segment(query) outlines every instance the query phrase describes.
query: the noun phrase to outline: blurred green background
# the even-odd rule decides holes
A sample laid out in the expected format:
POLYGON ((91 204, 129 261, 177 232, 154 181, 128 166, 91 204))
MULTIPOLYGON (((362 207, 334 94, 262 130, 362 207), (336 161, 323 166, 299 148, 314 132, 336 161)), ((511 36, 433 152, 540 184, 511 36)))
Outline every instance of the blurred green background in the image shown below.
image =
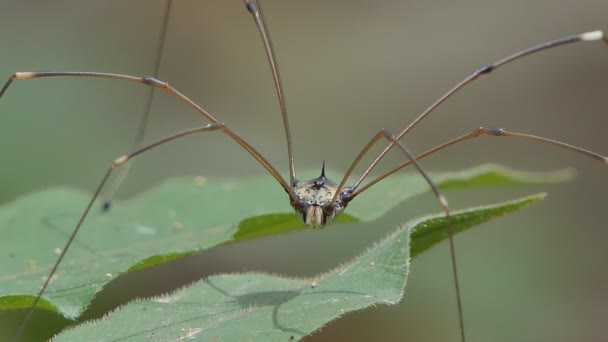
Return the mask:
MULTIPOLYGON (((531 45, 570 34, 599 29, 608 30, 608 2, 600 0, 554 1, 267 1, 263 3, 281 68, 293 134, 297 167, 316 171, 326 159, 331 178, 339 178, 359 150, 380 127, 398 131, 430 103, 474 68, 531 45)), ((468 193, 446 193, 453 208, 490 202, 539 191, 549 191, 549 199, 525 211, 460 236, 457 242, 467 332, 471 341, 605 341, 608 312, 608 283, 605 211, 608 174, 601 163, 565 151, 523 141, 485 137, 458 146, 423 161, 429 170, 454 170, 491 161, 533 171, 575 166, 579 176, 568 184, 524 189, 490 189, 468 193)), ((53 186, 68 186, 92 190, 111 160, 129 150, 148 88, 113 80, 50 78, 17 82, 0 102, 0 202, 10 201, 19 195, 53 186)), ((418 152, 480 126, 498 126, 559 139, 606 154, 606 96, 608 92, 608 47, 596 42, 563 47, 518 62, 481 79, 436 111, 403 141, 418 152)), ((272 82, 255 25, 240 1, 177 1, 173 6, 159 78, 173 84, 243 136, 286 174, 287 167, 284 139, 272 82)), ((152 72, 164 1, 0 1, 0 76, 8 78, 15 71, 42 70, 89 70, 144 75, 152 72)), ((395 307, 379 307, 339 319, 307 341, 357 340, 440 341, 457 339, 457 320, 446 244, 415 260, 403 303, 395 307)), ((206 262, 236 270, 257 269, 293 275, 309 275, 329 269, 361 251, 387 232, 348 232, 338 227, 233 246, 184 267, 186 272, 206 262)), ((225 136, 211 134, 191 137, 157 149, 137 160, 118 197, 127 198, 167 178, 188 175, 236 179, 265 175, 264 169, 225 136)), ((156 92, 147 141, 202 122, 196 114, 164 93, 156 92)), ((440 211, 432 196, 424 196, 397 214, 413 216, 440 211)), ((401 160, 397 152, 386 160, 387 167, 401 160)), ((287 200, 276 211, 290 211, 287 200)))

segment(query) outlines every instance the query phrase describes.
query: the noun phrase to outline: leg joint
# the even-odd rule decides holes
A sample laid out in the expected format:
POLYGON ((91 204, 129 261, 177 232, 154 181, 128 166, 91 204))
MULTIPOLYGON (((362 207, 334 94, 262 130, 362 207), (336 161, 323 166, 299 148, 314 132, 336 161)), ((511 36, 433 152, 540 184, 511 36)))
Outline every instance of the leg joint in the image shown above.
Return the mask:
POLYGON ((487 64, 489 65, 485 65, 475 70, 474 74, 477 76, 478 75, 487 74, 493 71, 494 68, 493 65, 487 64))
POLYGON ((15 72, 13 76, 10 78, 20 80, 31 79, 36 77, 37 73, 33 72, 15 72))
POLYGON ((164 88, 167 88, 169 83, 161 81, 154 77, 150 76, 145 76, 141 78, 143 83, 147 85, 164 88))
POLYGON ((493 128, 479 127, 477 130, 477 136, 484 134, 487 135, 498 136, 502 136, 506 135, 506 130, 502 128, 493 128))
POLYGON ((120 157, 114 160, 114 161, 112 164, 112 168, 115 168, 120 166, 127 162, 129 160, 129 156, 128 155, 124 155, 120 157))
POLYGON ((379 133, 386 137, 388 139, 392 141, 396 141, 397 140, 394 134, 390 131, 384 128, 383 128, 381 129, 380 129, 379 133))
POLYGON ((203 129, 209 131, 219 130, 223 130, 226 127, 224 123, 218 122, 216 123, 210 123, 203 126, 203 129))

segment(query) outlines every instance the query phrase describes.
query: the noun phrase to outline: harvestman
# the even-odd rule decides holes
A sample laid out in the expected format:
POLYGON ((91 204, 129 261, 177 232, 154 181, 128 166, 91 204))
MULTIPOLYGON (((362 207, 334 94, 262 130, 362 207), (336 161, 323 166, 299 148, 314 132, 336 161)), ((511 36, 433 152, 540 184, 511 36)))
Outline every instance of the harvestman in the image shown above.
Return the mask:
MULTIPOLYGON (((289 182, 283 178, 277 169, 259 152, 243 138, 173 86, 152 76, 139 77, 112 73, 63 71, 17 72, 12 75, 0 91, 1 98, 14 81, 54 76, 108 78, 140 83, 155 88, 160 88, 188 105, 211 123, 185 130, 160 139, 150 144, 135 148, 131 152, 116 159, 107 170, 38 293, 36 298, 24 317, 14 339, 18 340, 39 301, 57 270, 89 212, 114 170, 139 155, 162 144, 196 133, 218 131, 225 134, 255 158, 288 194, 291 205, 304 224, 313 228, 321 228, 330 223, 359 195, 385 178, 410 165, 414 166, 430 187, 449 221, 450 213, 447 201, 435 184, 417 161, 455 144, 484 135, 500 137, 514 137, 552 145, 582 154, 608 164, 608 158, 588 150, 544 137, 498 128, 481 127, 436 146, 415 157, 400 141, 409 131, 450 97, 477 78, 513 61, 538 52, 567 44, 601 40, 608 45, 608 40, 601 31, 593 31, 566 37, 537 45, 507 56, 491 64, 482 66, 454 86, 422 112, 408 125, 396 135, 384 129, 379 130, 363 148, 351 164, 338 184, 325 177, 324 169, 319 177, 306 181, 297 181, 294 156, 286 106, 279 70, 269 33, 259 5, 256 0, 244 0, 248 10, 252 15, 263 42, 266 56, 271 70, 280 107, 287 145, 289 166, 289 182), (361 184, 389 151, 396 146, 406 157, 406 161, 366 183, 361 184), (388 144, 365 170, 352 186, 346 186, 346 181, 370 149, 381 140, 387 140, 388 144)), ((449 243, 459 319, 461 340, 465 342, 465 335, 456 259, 453 238, 450 231, 449 243)), ((135 142, 138 147, 141 142, 150 107, 151 91, 135 142)), ((157 56, 161 55, 171 4, 168 0, 162 27, 162 33, 157 56)), ((158 71, 160 61, 158 56, 154 76, 158 71)), ((127 171, 123 171, 117 185, 124 177, 127 171)))

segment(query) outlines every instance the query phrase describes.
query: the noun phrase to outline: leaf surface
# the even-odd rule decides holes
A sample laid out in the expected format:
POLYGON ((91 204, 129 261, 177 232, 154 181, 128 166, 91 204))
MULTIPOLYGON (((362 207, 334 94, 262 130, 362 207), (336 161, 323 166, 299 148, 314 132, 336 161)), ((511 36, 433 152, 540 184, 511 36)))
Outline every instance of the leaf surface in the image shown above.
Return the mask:
MULTIPOLYGON (((380 304, 396 304, 402 298, 409 270, 410 248, 418 255, 438 242, 447 238, 448 226, 446 218, 441 215, 415 220, 397 229, 367 251, 344 265, 312 279, 290 278, 259 273, 251 273, 213 276, 165 296, 132 302, 100 320, 86 323, 59 335, 55 341, 110 341, 123 340, 136 341, 189 339, 219 341, 288 341, 297 340, 312 333, 331 321, 347 313, 380 304)), ((496 217, 515 211, 544 198, 544 193, 499 204, 470 209, 456 213, 451 217, 452 227, 458 233, 496 217)))

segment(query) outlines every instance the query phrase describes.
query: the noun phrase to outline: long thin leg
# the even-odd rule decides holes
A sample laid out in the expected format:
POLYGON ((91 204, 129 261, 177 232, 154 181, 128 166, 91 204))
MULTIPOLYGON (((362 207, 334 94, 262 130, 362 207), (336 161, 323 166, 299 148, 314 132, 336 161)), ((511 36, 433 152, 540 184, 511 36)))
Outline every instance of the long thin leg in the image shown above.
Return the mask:
POLYGON ((29 71, 27 72, 16 72, 9 78, 0 91, 0 98, 4 95, 13 82, 17 80, 26 80, 45 77, 80 77, 103 78, 108 78, 132 82, 138 83, 154 87, 159 87, 188 105, 208 120, 219 124, 218 120, 192 100, 173 87, 168 83, 151 76, 145 76, 141 77, 121 74, 100 72, 78 71, 29 71))
MULTIPOLYGON (((0 91, 0 99, 14 81, 44 77, 64 76, 75 77, 88 77, 111 78, 141 83, 154 87, 159 87, 180 99, 212 122, 219 123, 219 121, 201 107, 166 82, 161 81, 156 78, 160 65, 160 56, 163 48, 166 29, 172 1, 168 1, 161 30, 161 39, 159 43, 156 63, 153 76, 138 77, 120 74, 96 72, 55 71, 33 72, 17 72, 11 76, 0 91)), ((290 195, 294 201, 295 199, 292 188, 296 177, 295 161, 284 93, 277 61, 269 31, 267 28, 261 8, 257 2, 252 0, 244 0, 248 10, 252 15, 262 39, 271 71, 281 110, 281 114, 287 143, 290 179, 289 186, 276 171, 269 171, 290 195)), ((143 136, 151 105, 152 95, 152 90, 148 96, 146 107, 143 115, 133 145, 139 145, 143 136)))
POLYGON ((220 123, 212 123, 204 126, 188 129, 163 138, 133 151, 114 160, 114 161, 104 175, 76 225, 65 244, 51 270, 44 282, 35 299, 27 311, 19 326, 15 335, 12 341, 18 341, 42 296, 56 273, 58 268, 67 252, 71 246, 89 212, 114 170, 123 165, 135 157, 158 146, 177 139, 196 133, 208 132, 217 130, 224 131, 228 130, 224 124, 220 123))
POLYGON ((453 229, 451 223, 451 218, 447 200, 441 193, 437 186, 428 175, 417 161, 417 159, 393 134, 382 128, 368 143, 359 153, 343 177, 329 205, 331 211, 346 182, 353 170, 360 162, 364 155, 368 153, 372 146, 382 139, 386 139, 393 144, 397 146, 408 158, 408 165, 413 164, 421 175, 429 185, 445 213, 446 218, 448 222, 448 232, 450 252, 452 263, 452 267, 455 291, 456 291, 457 307, 459 319, 459 324, 462 342, 466 342, 465 334, 461 295, 457 267, 455 248, 453 238, 453 229))
MULTIPOLYGON (((163 18, 160 27, 160 37, 157 46, 155 55, 154 68, 152 75, 156 79, 159 73, 166 37, 166 36, 173 0, 167 0, 165 6, 163 18)), ((131 148, 132 151, 142 145, 145 132, 147 128, 152 106, 152 102, 154 95, 155 87, 150 87, 146 97, 145 104, 131 148)), ((116 180, 110 184, 110 190, 107 190, 104 196, 106 199, 106 203, 104 203, 104 208, 109 208, 110 202, 113 198, 115 194, 123 183, 127 176, 133 163, 129 163, 124 167, 120 169, 119 173, 115 178, 116 180)))
MULTIPOLYGON (((499 137, 513 137, 520 138, 547 144, 569 150, 589 157, 595 159, 608 165, 608 157, 586 149, 544 137, 534 135, 506 130, 502 128, 491 128, 479 127, 479 128, 432 148, 417 156, 416 159, 419 160, 444 149, 462 142, 485 135, 499 137)), ((385 178, 413 163, 410 161, 406 161, 387 172, 379 176, 355 191, 351 196, 354 198, 385 178)))
MULTIPOLYGON (((0 91, 0 98, 3 96, 14 80, 24 80, 45 77, 83 77, 108 78, 127 81, 134 82, 154 87, 158 87, 169 93, 188 105, 211 122, 215 124, 222 124, 218 120, 195 102, 167 83, 150 76, 139 77, 121 74, 97 72, 54 71, 45 71, 41 72, 16 72, 11 76, 0 91)), ((261 153, 248 143, 235 132, 224 125, 222 132, 230 137, 253 156, 275 179, 289 195, 292 200, 296 201, 297 197, 293 191, 292 186, 288 185, 280 174, 261 153)))
POLYGON ((422 168, 418 161, 394 135, 384 130, 381 130, 384 137, 398 146, 411 162, 429 185, 445 213, 446 219, 448 223, 448 237, 451 262, 455 292, 456 292, 457 308, 459 320, 459 326, 462 342, 466 342, 462 304, 461 293, 459 283, 457 264, 453 234, 453 230, 450 213, 447 200, 441 193, 436 185, 422 168))
MULTIPOLYGON (((531 47, 505 57, 491 64, 480 67, 453 87, 421 113, 404 129, 395 137, 399 140, 429 114, 446 101, 446 100, 482 75, 488 74, 498 68, 511 62, 538 52, 554 48, 560 46, 578 42, 584 42, 601 40, 608 45, 608 38, 604 36, 603 31, 593 31, 570 36, 544 43, 531 47)), ((361 183, 369 174, 395 144, 391 142, 376 158, 363 173, 353 186, 353 190, 356 190, 361 183)))
MULTIPOLYGON (((369 151, 374 144, 384 137, 399 147, 408 156, 409 160, 399 165, 391 170, 376 178, 358 190, 353 192, 351 200, 367 189, 389 176, 407 166, 413 164, 423 176, 432 189, 438 199, 442 205, 445 203, 446 216, 449 220, 449 212, 447 209, 447 203, 434 184, 416 161, 427 156, 464 141, 484 135, 494 136, 515 137, 543 143, 573 151, 582 154, 600 161, 608 165, 608 157, 599 154, 582 148, 551 139, 524 133, 509 131, 502 128, 491 128, 479 127, 479 128, 432 148, 414 158, 405 148, 397 138, 389 134, 384 130, 379 131, 361 151, 351 164, 341 181, 329 206, 332 208, 345 185, 347 180, 361 160, 369 151)), ((462 339, 464 342, 464 328, 461 299, 459 285, 454 243, 452 237, 451 226, 449 226, 449 237, 450 251, 452 258, 452 267, 454 275, 455 287, 457 294, 457 300, 462 339)))
MULTIPOLYGON (((430 180, 426 174, 422 171, 417 161, 429 155, 433 154, 453 145, 484 135, 503 137, 514 137, 547 144, 576 152, 599 161, 608 165, 608 157, 599 154, 589 150, 555 140, 539 136, 506 130, 502 128, 491 128, 479 127, 471 132, 450 140, 428 150, 414 158, 409 153, 396 137, 389 139, 400 147, 408 156, 409 160, 401 164, 373 180, 358 190, 353 192, 351 200, 380 181, 407 166, 413 164, 429 183, 430 180)), ((464 321, 462 311, 462 305, 460 292, 456 258, 451 222, 448 222, 450 254, 451 254, 452 265, 454 284, 457 296, 457 303, 461 336, 461 340, 465 341, 464 321)), ((378 135, 368 143, 357 157, 342 180, 338 189, 338 193, 343 187, 346 180, 355 167, 360 161, 365 153, 367 153, 374 143, 378 141, 378 135)), ((438 191, 432 184, 431 187, 438 198, 443 207, 442 199, 445 200, 444 196, 439 197, 438 191)), ((450 217, 446 201, 446 216, 449 221, 450 217)))
POLYGON ((252 0, 244 0, 248 10, 252 15, 262 39, 264 46, 267 58, 272 74, 275 88, 280 106, 282 119, 286 138, 288 153, 290 180, 290 185, 293 186, 296 178, 295 161, 292 145, 292 141, 288 119, 285 97, 277 61, 269 31, 266 25, 261 6, 259 5, 258 1, 252 0))
MULTIPOLYGON (((133 144, 139 144, 142 140, 149 114, 154 87, 159 87, 181 100, 212 122, 206 126, 181 132, 153 143, 115 160, 99 184, 93 196, 72 233, 33 303, 28 310, 18 329, 14 340, 18 339, 30 318, 37 304, 57 270, 60 263, 67 252, 100 192, 106 184, 113 170, 139 154, 169 141, 194 133, 220 129, 248 152, 273 176, 289 195, 293 202, 298 200, 291 186, 295 181, 295 166, 287 113, 281 80, 272 43, 259 5, 251 1, 245 1, 248 9, 253 16, 264 43, 266 53, 271 69, 280 105, 288 147, 290 178, 290 184, 287 184, 278 172, 258 151, 245 141, 236 133, 221 123, 196 103, 167 83, 157 79, 160 61, 170 9, 173 1, 169 0, 161 28, 161 35, 155 67, 154 76, 137 77, 128 75, 94 72, 52 71, 44 72, 15 72, 0 90, 0 99, 15 80, 20 80, 47 77, 61 76, 110 78, 141 83, 152 87, 148 95, 145 109, 133 144)), ((121 177, 126 177, 127 169, 121 177)), ((120 186, 121 178, 116 187, 120 186)))

